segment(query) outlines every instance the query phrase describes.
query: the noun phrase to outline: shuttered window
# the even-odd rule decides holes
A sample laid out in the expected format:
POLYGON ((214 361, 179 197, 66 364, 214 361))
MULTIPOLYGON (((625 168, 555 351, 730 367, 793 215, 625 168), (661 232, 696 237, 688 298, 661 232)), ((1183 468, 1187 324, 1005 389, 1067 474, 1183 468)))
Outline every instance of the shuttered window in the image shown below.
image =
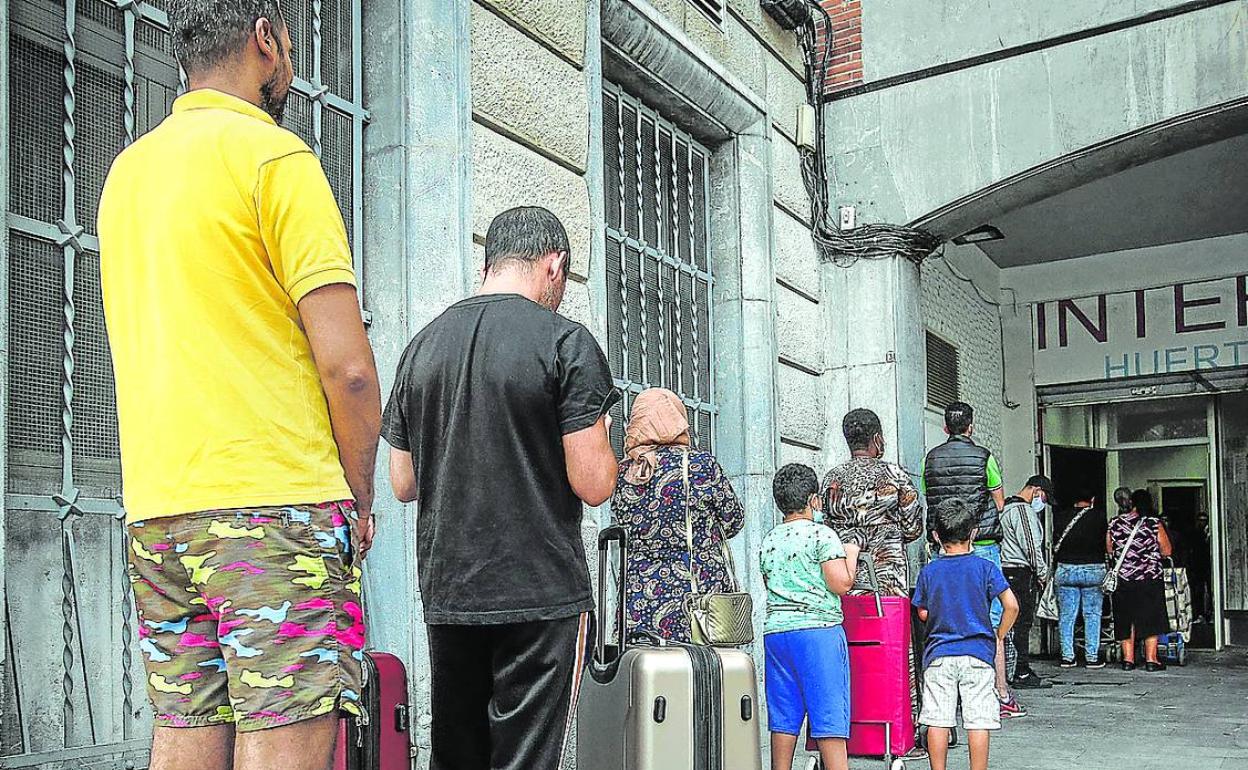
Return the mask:
POLYGON ((622 444, 624 424, 634 396, 649 386, 664 387, 679 393, 689 410, 694 442, 706 449, 713 447, 716 407, 712 377, 713 353, 711 299, 713 280, 708 242, 708 151, 676 126, 616 86, 608 84, 604 96, 604 164, 605 168, 608 353, 617 386, 625 391, 624 401, 616 407, 612 438, 618 450, 622 444))
POLYGON ((942 410, 952 402, 960 400, 959 379, 959 352, 955 346, 930 332, 926 332, 927 379, 927 400, 929 405, 942 410))

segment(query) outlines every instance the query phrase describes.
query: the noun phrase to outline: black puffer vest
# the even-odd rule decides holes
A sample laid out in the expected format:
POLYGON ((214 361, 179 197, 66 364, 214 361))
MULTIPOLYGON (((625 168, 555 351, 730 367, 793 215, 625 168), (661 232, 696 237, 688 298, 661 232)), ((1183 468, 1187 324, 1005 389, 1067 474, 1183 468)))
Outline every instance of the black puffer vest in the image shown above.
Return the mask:
POLYGON ((947 442, 932 449, 926 457, 924 471, 929 533, 931 529, 931 513, 941 501, 959 496, 971 507, 982 512, 976 540, 1001 541, 1002 531, 998 512, 987 487, 987 467, 990 454, 988 450, 975 444, 970 436, 951 436, 947 442))

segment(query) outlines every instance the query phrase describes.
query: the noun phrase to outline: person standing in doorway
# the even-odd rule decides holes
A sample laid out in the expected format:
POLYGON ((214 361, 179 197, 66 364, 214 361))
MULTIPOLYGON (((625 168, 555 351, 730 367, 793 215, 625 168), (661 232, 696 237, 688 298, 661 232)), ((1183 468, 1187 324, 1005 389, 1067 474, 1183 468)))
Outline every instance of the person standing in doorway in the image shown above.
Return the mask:
POLYGON ((433 770, 558 770, 575 713, 575 699, 586 654, 593 602, 581 531, 583 506, 606 503, 615 488, 618 464, 608 437, 609 410, 619 398, 604 354, 588 329, 557 314, 568 278, 570 245, 562 223, 547 209, 525 206, 500 213, 487 230, 482 287, 477 295, 454 304, 417 334, 402 355, 384 418, 383 434, 390 447, 390 479, 397 498, 418 503, 416 556, 430 648, 433 770))
MULTIPOLYGON (((1000 513, 1004 506, 1003 482, 999 464, 989 450, 976 444, 972 437, 974 430, 974 409, 966 402, 953 402, 946 407, 944 415, 945 429, 948 440, 929 451, 925 458, 921 475, 921 489, 927 501, 929 541, 934 529, 932 513, 944 500, 959 498, 979 515, 972 552, 1001 568, 1000 542, 1002 535, 1000 513)), ((998 693, 1002 704, 1002 718, 1026 717, 1026 711, 1010 692, 1006 678, 1004 642, 999 645, 996 663, 998 693)), ((1002 617, 1002 604, 994 598, 989 609, 994 628, 999 625, 1002 617)))
POLYGON ((1100 641, 1104 600, 1102 589, 1105 577, 1105 546, 1108 523, 1104 509, 1096 504, 1096 494, 1091 490, 1079 490, 1073 507, 1055 513, 1053 530, 1057 539, 1055 555, 1056 569, 1055 577, 1059 614, 1059 632, 1062 668, 1073 668, 1078 665, 1075 643, 1075 624, 1081 611, 1083 616, 1085 664, 1089 669, 1099 669, 1105 666, 1100 654, 1100 641))
POLYGON ((1042 516, 1046 505, 1052 498, 1052 483, 1046 476, 1036 475, 1031 477, 1017 495, 1007 498, 1001 516, 1002 529, 1001 554, 1003 571, 1020 606, 1020 612, 1014 628, 1005 643, 1013 648, 1016 664, 1012 682, 1014 687, 1027 689, 1051 687, 1030 668, 1030 637, 1039 590, 1049 579, 1049 566, 1044 552, 1042 516))
POLYGON ((114 367, 129 540, 129 568, 155 719, 151 761, 153 770, 324 769, 331 762, 340 708, 358 713, 364 633, 357 567, 373 540, 373 476, 380 423, 380 396, 373 356, 364 330, 345 227, 321 165, 306 143, 278 125, 293 77, 290 33, 275 0, 171 0, 166 4, 175 54, 189 78, 189 91, 176 100, 169 117, 117 156, 103 190, 98 223, 103 300, 114 367))
POLYGON ((1166 666, 1158 660, 1158 635, 1169 632, 1169 622, 1165 604, 1162 559, 1171 555, 1172 549, 1167 530, 1154 510, 1152 496, 1147 490, 1139 489, 1131 494, 1131 510, 1121 513, 1110 522, 1106 546, 1117 573, 1117 588, 1113 596, 1113 611, 1115 636, 1122 646, 1122 669, 1128 672, 1136 669, 1136 641, 1144 638, 1145 670, 1151 672, 1165 671, 1166 666))

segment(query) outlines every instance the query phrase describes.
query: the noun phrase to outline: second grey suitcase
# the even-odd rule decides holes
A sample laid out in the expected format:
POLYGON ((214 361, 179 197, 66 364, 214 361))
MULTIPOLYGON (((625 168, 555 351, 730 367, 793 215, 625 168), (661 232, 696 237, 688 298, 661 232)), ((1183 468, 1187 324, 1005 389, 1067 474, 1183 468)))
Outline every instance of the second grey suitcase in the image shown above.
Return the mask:
POLYGON ((583 679, 578 706, 578 770, 761 770, 761 760, 756 677, 752 657, 741 650, 682 645, 663 645, 659 639, 630 646, 625 636, 623 568, 626 563, 626 531, 620 527, 608 527, 599 535, 599 612, 604 608, 609 543, 619 542, 620 588, 616 606, 617 645, 606 645, 607 621, 599 623, 593 659, 583 679))

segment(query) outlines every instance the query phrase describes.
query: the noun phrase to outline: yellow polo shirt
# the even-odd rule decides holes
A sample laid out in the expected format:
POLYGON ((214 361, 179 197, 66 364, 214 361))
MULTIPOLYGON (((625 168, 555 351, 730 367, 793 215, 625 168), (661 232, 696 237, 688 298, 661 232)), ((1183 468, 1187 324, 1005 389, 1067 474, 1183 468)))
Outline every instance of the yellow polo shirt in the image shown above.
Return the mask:
POLYGON ((332 433, 327 404, 296 305, 308 292, 333 283, 356 284, 343 220, 321 166, 306 144, 254 105, 214 90, 195 90, 176 100, 171 116, 120 154, 110 170, 100 203, 98 226, 104 308, 115 373, 125 504, 130 521, 215 509, 314 503, 351 498, 332 433))

